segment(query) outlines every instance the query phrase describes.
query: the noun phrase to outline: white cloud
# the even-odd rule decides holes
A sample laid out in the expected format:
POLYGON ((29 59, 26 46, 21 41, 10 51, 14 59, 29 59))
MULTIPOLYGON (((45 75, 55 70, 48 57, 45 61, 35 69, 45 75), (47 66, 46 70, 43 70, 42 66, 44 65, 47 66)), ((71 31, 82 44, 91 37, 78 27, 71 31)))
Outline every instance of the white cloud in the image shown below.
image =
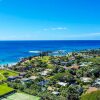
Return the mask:
POLYGON ((46 28, 42 29, 45 31, 54 30, 67 30, 67 28, 65 27, 56 27, 52 28, 46 28))
MULTIPOLYGON (((100 36, 100 33, 87 33, 83 34, 80 34, 79 37, 95 37, 100 36)), ((78 36, 77 34, 76 36, 78 36)))
POLYGON ((51 28, 51 30, 66 30, 68 28, 64 27, 59 27, 55 28, 51 28))
POLYGON ((78 40, 89 40, 100 39, 100 33, 89 33, 79 34, 75 33, 77 34, 66 34, 66 36, 64 36, 64 39, 68 39, 75 40, 73 39, 78 40))
POLYGON ((100 33, 92 33, 89 35, 96 36, 100 36, 100 33))

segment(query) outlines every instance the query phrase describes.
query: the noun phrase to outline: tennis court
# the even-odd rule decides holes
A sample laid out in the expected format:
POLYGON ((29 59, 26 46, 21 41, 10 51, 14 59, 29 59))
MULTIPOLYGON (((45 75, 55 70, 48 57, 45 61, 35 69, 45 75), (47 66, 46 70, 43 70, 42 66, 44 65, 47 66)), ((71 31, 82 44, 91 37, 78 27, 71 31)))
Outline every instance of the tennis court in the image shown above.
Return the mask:
POLYGON ((12 94, 13 95, 6 97, 8 98, 1 99, 4 100, 40 100, 40 98, 35 96, 30 95, 22 93, 16 93, 12 94))

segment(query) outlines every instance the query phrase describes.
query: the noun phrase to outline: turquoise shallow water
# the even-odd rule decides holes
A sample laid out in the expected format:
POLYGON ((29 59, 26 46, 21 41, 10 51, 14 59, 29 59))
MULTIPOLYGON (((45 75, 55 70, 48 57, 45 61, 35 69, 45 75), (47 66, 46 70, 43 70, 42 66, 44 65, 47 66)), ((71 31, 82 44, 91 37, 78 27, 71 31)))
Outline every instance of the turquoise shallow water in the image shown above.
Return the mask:
POLYGON ((33 55, 37 55, 38 53, 38 51, 45 51, 49 50, 53 51, 62 50, 66 50, 67 52, 80 50, 87 49, 91 49, 100 48, 100 40, 96 41, 95 40, 91 41, 85 40, 87 41, 81 41, 77 40, 79 41, 0 41, 0 64, 14 63, 18 61, 19 61, 20 58, 25 57, 31 56, 33 55))

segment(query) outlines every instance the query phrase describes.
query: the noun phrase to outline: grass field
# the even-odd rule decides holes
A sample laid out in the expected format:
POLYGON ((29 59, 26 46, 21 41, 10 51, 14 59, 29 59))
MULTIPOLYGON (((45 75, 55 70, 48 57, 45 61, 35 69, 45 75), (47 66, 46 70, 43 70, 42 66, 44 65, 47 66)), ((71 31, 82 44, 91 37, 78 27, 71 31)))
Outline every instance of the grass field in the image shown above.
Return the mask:
POLYGON ((5 80, 5 78, 0 72, 0 80, 5 80))
POLYGON ((45 56, 41 58, 38 58, 44 62, 48 62, 50 58, 49 56, 45 56))
POLYGON ((0 70, 0 73, 3 74, 7 72, 9 76, 17 76, 19 74, 17 72, 8 70, 0 70))
POLYGON ((6 85, 8 84, 3 84, 1 85, 0 86, 0 96, 10 92, 14 90, 6 85))
POLYGON ((97 91, 83 95, 81 98, 81 100, 100 100, 100 90, 98 91, 97 91))
POLYGON ((30 95, 22 93, 16 93, 12 94, 13 95, 6 97, 8 98, 1 99, 4 100, 40 100, 40 98, 35 96, 30 95))
POLYGON ((4 75, 4 73, 8 73, 8 76, 17 76, 18 74, 18 73, 13 71, 7 70, 0 70, 0 80, 5 80, 6 78, 4 75))

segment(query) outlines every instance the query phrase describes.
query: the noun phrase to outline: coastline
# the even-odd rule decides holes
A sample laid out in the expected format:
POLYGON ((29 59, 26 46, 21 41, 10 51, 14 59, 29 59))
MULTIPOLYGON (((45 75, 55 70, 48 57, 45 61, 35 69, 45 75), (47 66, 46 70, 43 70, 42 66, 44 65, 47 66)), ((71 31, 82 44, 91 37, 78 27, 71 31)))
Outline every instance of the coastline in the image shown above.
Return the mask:
POLYGON ((52 51, 53 55, 58 56, 56 55, 62 56, 63 54, 63 56, 70 52, 79 52, 83 50, 88 50, 95 49, 93 50, 100 49, 100 40, 51 40, 53 41, 49 40, 42 40, 30 41, 32 40, 28 41, 24 41, 24 40, 22 41, 0 41, 0 66, 2 66, 6 65, 10 66, 18 62, 22 58, 26 58, 32 56, 38 56, 41 52, 48 51, 52 51))
POLYGON ((48 52, 48 55, 51 56, 66 56, 73 53, 73 52, 77 53, 89 51, 96 50, 94 51, 99 50, 100 50, 100 48, 96 48, 92 49, 88 49, 80 50, 75 51, 67 52, 67 50, 63 50, 51 51, 40 51, 36 50, 36 52, 34 51, 32 51, 31 54, 34 52, 38 55, 33 55, 29 56, 31 55, 25 57, 23 57, 17 61, 13 62, 8 62, 8 61, 1 64, 0 65, 2 67, 6 66, 10 67, 17 64, 19 62, 23 60, 24 59, 26 59, 30 57, 38 57, 40 53, 48 52), (37 51, 38 51, 38 52, 37 53, 37 51), (49 54, 49 52, 50 52, 50 53, 49 54))
POLYGON ((91 40, 93 41, 83 40, 85 41, 79 40, 67 40, 69 41, 65 40, 51 40, 53 41, 46 40, 42 41, 39 40, 35 41, 0 41, 0 65, 2 65, 14 63, 18 62, 20 59, 20 58, 24 57, 23 58, 31 56, 38 55, 39 51, 54 51, 55 56, 56 55, 56 51, 64 51, 65 49, 66 53, 74 51, 75 52, 82 50, 92 49, 99 48, 100 48, 100 41, 95 40, 97 41, 95 41, 91 40))
POLYGON ((0 67, 4 68, 4 66, 6 66, 10 67, 17 64, 19 62, 13 62, 11 63, 9 62, 5 64, 0 64, 0 67))
MULTIPOLYGON (((57 93, 56 98, 58 97, 59 99, 60 95, 58 94, 62 93, 61 94, 63 93, 62 86, 67 90, 70 90, 70 86, 71 87, 77 92, 79 96, 77 98, 84 95, 82 95, 83 92, 83 94, 90 90, 92 85, 94 90, 95 87, 96 91, 97 91, 100 89, 94 85, 94 81, 95 82, 99 80, 98 79, 99 76, 100 75, 94 73, 93 75, 87 76, 92 73, 92 71, 96 70, 97 72, 95 73, 98 73, 99 67, 98 65, 100 61, 100 49, 87 49, 87 50, 75 52, 68 52, 66 56, 58 56, 60 55, 52 56, 48 55, 49 51, 43 52, 38 56, 34 56, 28 57, 21 59, 19 63, 18 64, 14 63, 12 63, 8 64, 8 67, 1 67, 1 74, 6 80, 5 84, 6 83, 8 84, 10 88, 14 89, 22 91, 22 87, 20 89, 19 85, 21 86, 23 86, 23 93, 27 93, 26 92, 27 89, 31 90, 26 94, 30 94, 34 96, 34 95, 41 98, 44 92, 45 91, 48 91, 48 95, 49 94, 53 96, 53 94, 57 93), (27 82, 30 84, 30 88, 27 86, 26 88, 27 82), (34 91, 33 93, 31 92, 35 89, 39 90, 38 91, 34 91), (5 73, 8 73, 7 79, 6 77, 5 73), (83 84, 86 88, 87 86, 87 89, 83 87, 83 84), (45 87, 45 89, 44 91, 43 88, 41 87, 45 87), (97 65, 95 69, 94 65, 97 65), (58 91, 56 91, 52 88, 54 88, 58 91), (15 64, 17 65, 13 66, 11 66, 15 64), (15 86, 18 86, 17 89, 16 88, 15 86), (86 91, 86 92, 83 91, 87 90, 86 91), (78 93, 81 92, 80 94, 78 93), (2 73, 3 71, 3 75, 2 73), (88 72, 89 74, 87 74, 88 72), (95 75, 95 79, 94 78, 95 75), (17 82, 18 80, 18 84, 17 82), (41 88, 41 92, 40 90, 41 88), (83 73, 80 73, 81 72, 83 73), (48 84, 49 83, 51 84, 48 84), (39 95, 40 94, 42 95, 39 95)), ((60 53, 61 54, 64 52, 60 50, 59 54, 60 53)), ((45 94, 47 97, 47 93, 45 94)), ((64 96, 65 98, 66 98, 66 96, 64 96)), ((12 95, 14 95, 13 93, 12 95)), ((71 95, 73 95, 72 93, 71 95)))

